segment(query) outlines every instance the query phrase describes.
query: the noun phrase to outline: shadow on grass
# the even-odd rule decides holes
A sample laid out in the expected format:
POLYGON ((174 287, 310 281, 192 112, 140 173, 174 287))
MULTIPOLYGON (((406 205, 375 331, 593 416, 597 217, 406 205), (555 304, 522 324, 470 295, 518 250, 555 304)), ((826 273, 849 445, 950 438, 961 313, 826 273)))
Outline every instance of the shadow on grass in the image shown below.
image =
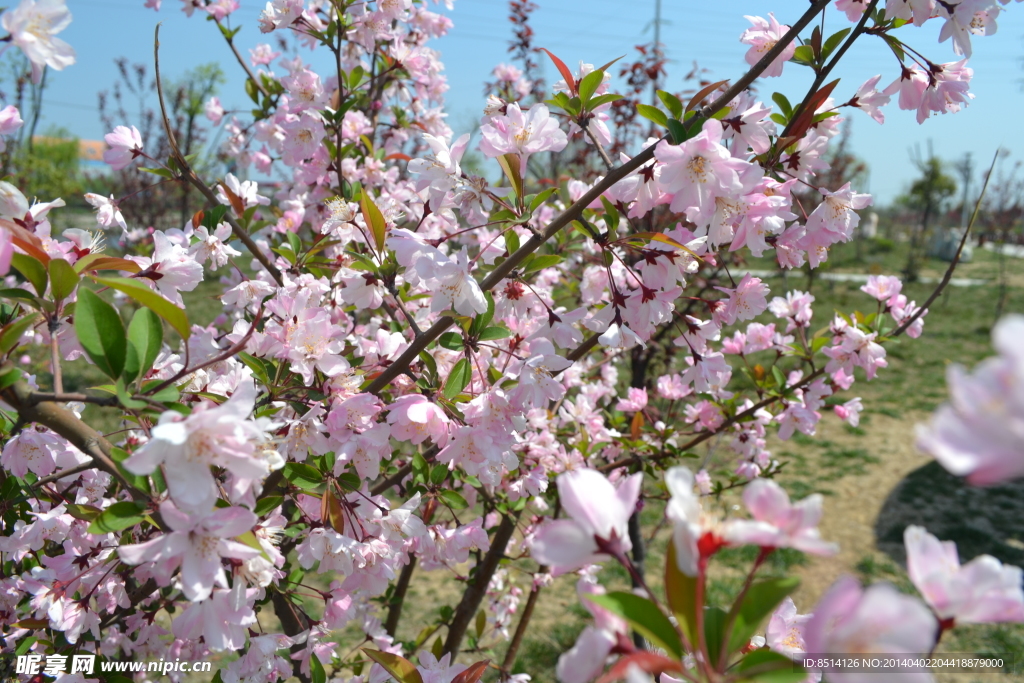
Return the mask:
POLYGON ((906 556, 903 541, 904 528, 912 524, 922 526, 940 539, 956 542, 962 564, 981 554, 992 555, 1004 563, 1024 567, 1024 480, 987 488, 973 487, 947 472, 935 461, 910 473, 889 495, 876 521, 875 532, 878 549, 905 567, 906 556))

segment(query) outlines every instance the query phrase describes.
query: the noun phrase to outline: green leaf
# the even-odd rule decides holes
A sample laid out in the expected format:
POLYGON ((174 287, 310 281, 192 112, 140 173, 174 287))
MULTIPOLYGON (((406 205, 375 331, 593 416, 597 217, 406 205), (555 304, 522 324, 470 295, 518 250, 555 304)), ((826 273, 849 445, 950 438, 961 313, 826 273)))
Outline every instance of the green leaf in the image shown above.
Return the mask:
POLYGON ((520 239, 514 228, 510 227, 504 234, 506 249, 510 255, 516 252, 520 247, 520 239))
POLYGON ((669 608, 675 616, 690 644, 697 643, 696 612, 697 578, 685 575, 678 567, 674 542, 670 539, 665 561, 665 573, 664 577, 666 597, 669 608))
POLYGON ((350 492, 358 490, 362 484, 362 480, 356 473, 348 472, 343 472, 342 474, 338 475, 336 479, 345 491, 350 492))
POLYGON ((117 310, 86 287, 79 290, 74 325, 79 342, 87 354, 100 370, 113 379, 120 377, 125 365, 127 343, 123 324, 117 310))
MULTIPOLYGON (((170 403, 178 401, 180 394, 178 388, 173 385, 170 385, 151 395, 148 393, 164 381, 160 380, 149 380, 143 384, 141 393, 148 395, 152 400, 165 403, 170 403)), ((223 402, 223 398, 222 400, 218 402, 223 402)))
POLYGON ((137 280, 125 278, 109 278, 93 277, 92 279, 99 284, 121 291, 142 305, 152 310, 174 328, 185 341, 190 337, 191 329, 186 313, 179 307, 137 280))
POLYGON ((605 76, 605 72, 601 70, 595 70, 583 77, 580 82, 579 87, 579 97, 582 104, 586 107, 603 81, 605 76))
POLYGON ((594 97, 589 101, 588 106, 591 111, 595 110, 601 106, 623 99, 622 95, 610 93, 605 94, 594 97))
POLYGON ((323 478, 320 472, 315 468, 310 465, 302 463, 290 462, 284 465, 282 472, 283 476, 290 482, 298 488, 306 490, 314 490, 323 483, 323 478))
POLYGON ((784 127, 788 124, 788 120, 785 116, 781 114, 776 112, 771 114, 769 118, 774 122, 779 125, 784 127))
POLYGON ((130 410, 141 410, 149 405, 144 401, 133 399, 126 387, 124 377, 119 377, 116 383, 116 393, 121 405, 130 410))
POLYGON ((436 464, 430 471, 430 483, 435 486, 439 486, 445 479, 448 475, 449 471, 448 466, 444 464, 436 464))
POLYGON ((814 65, 814 54, 813 49, 809 44, 798 46, 795 50, 791 61, 795 62, 802 65, 809 66, 814 65))
POLYGON ((682 102, 674 95, 668 92, 658 89, 657 94, 662 103, 663 103, 675 119, 680 119, 683 117, 684 109, 682 102))
POLYGON ((786 378, 783 372, 777 365, 772 365, 772 374, 775 381, 779 389, 781 390, 787 386, 786 378))
POLYGON ((676 119, 668 119, 666 123, 666 127, 672 138, 672 143, 678 145, 688 139, 687 129, 682 122, 676 119))
POLYGON ((662 127, 667 127, 668 123, 668 117, 663 111, 653 106, 642 104, 637 104, 637 111, 642 117, 647 119, 662 127))
POLYGON ((524 269, 524 275, 539 271, 543 269, 555 266, 564 260, 561 256, 552 254, 536 255, 524 269))
POLYGON ((224 205, 218 205, 208 210, 205 210, 201 221, 201 225, 207 227, 211 232, 215 230, 222 221, 229 210, 229 207, 224 205))
POLYGON ((730 618, 734 621, 729 639, 729 651, 734 652, 747 645, 753 635, 757 632, 760 625, 775 609, 780 603, 798 587, 800 581, 794 577, 761 580, 752 584, 744 596, 741 604, 735 602, 730 611, 730 618))
POLYGON ((83 505, 67 503, 66 508, 68 514, 77 519, 90 522, 97 518, 102 512, 102 510, 92 505, 83 505))
POLYGON ((174 174, 170 170, 163 168, 153 168, 139 167, 139 170, 168 179, 174 179, 174 174))
POLYGON ((654 644, 678 658, 683 658, 683 649, 678 634, 669 620, 651 601, 631 593, 623 592, 613 592, 602 595, 590 594, 585 599, 595 603, 626 619, 633 628, 654 644))
POLYGON ((840 44, 850 32, 852 28, 845 28, 829 37, 824 43, 822 50, 822 61, 826 60, 830 55, 840 44))
POLYGON ((27 281, 31 283, 39 296, 44 296, 47 288, 48 278, 47 270, 39 260, 21 253, 14 253, 12 256, 11 264, 27 281))
POLYGON ((0 351, 6 354, 17 346, 27 329, 36 323, 41 317, 39 313, 31 313, 10 323, 0 329, 0 351))
POLYGON ((454 332, 445 332, 439 337, 438 342, 441 347, 455 351, 461 351, 464 347, 462 337, 458 334, 454 332))
POLYGON ((21 379, 23 375, 22 371, 19 368, 13 367, 7 371, 0 375, 0 390, 5 389, 21 379))
POLYGON ((375 650, 363 649, 363 652, 371 659, 382 666, 384 669, 400 683, 423 683, 421 675, 415 666, 405 658, 398 655, 375 650))
POLYGON ((707 644, 710 661, 715 662, 719 661, 722 646, 725 640, 725 632, 727 617, 726 611, 716 607, 710 607, 705 610, 704 616, 705 632, 705 637, 707 644))
POLYGON ((441 500, 453 510, 459 510, 468 508, 468 503, 462 495, 452 490, 443 490, 438 495, 441 500))
POLYGON ((478 338, 481 341, 488 341, 506 338, 512 336, 511 331, 503 327, 493 326, 484 329, 480 334, 478 338))
MULTIPOLYGON (((149 481, 147 477, 142 475, 137 475, 129 471, 123 466, 123 462, 130 457, 129 453, 120 448, 113 447, 111 451, 111 458, 117 465, 120 472, 131 485, 140 490, 150 494, 151 489, 149 481)), ((154 481, 162 483, 162 474, 159 468, 152 473, 154 481)), ((162 488, 161 492, 166 488, 162 488)))
POLYGON ((74 291, 78 284, 80 277, 67 261, 63 259, 51 259, 48 265, 48 269, 51 286, 51 293, 55 301, 59 301, 65 299, 74 291))
POLYGON ((105 509, 101 514, 92 521, 87 531, 91 534, 103 534, 120 531, 136 525, 143 521, 145 517, 143 513, 144 508, 132 502, 118 502, 105 509))
POLYGON ((310 670, 312 683, 326 683, 327 677, 325 670, 317 655, 315 654, 310 657, 310 670))
POLYGON ((532 196, 532 198, 529 203, 529 213, 532 214, 546 202, 554 193, 558 191, 558 187, 553 187, 532 196))
POLYGON ((284 500, 283 496, 268 496, 258 499, 254 512, 259 518, 269 513, 282 504, 284 500))
POLYGON ((764 649, 758 649, 750 653, 737 664, 735 671, 739 676, 739 680, 761 683, 800 683, 807 679, 807 673, 801 665, 779 653, 764 649))
POLYGON ((779 108, 780 112, 788 119, 792 114, 792 106, 787 97, 781 93, 775 92, 772 96, 773 100, 779 108))
POLYGON ((150 369, 161 349, 163 329, 160 319, 153 311, 147 308, 138 308, 134 314, 128 328, 127 337, 128 342, 124 374, 125 381, 129 383, 146 374, 150 369))
POLYGON ((449 400, 453 400, 457 396, 469 385, 472 377, 472 368, 466 358, 461 358, 455 365, 450 372, 446 380, 443 390, 443 396, 449 400))

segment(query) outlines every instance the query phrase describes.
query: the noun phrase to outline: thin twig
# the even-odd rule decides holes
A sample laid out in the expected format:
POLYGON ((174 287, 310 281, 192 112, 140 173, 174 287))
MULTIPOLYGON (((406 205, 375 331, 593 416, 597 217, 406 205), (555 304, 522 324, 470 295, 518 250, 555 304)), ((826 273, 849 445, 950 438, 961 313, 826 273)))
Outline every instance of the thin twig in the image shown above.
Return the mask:
MULTIPOLYGON (((216 196, 210 188, 195 173, 191 166, 180 151, 167 114, 160 73, 159 58, 159 34, 160 24, 158 23, 155 30, 154 47, 154 56, 155 78, 163 125, 176 162, 180 168, 180 178, 184 180, 198 189, 208 201, 214 204, 218 204, 216 196)), ((234 235, 245 245, 247 249, 263 266, 279 286, 284 286, 284 281, 279 270, 254 242, 249 233, 227 212, 224 217, 230 226, 234 235)))
POLYGON ((954 271, 959 262, 963 250, 971 230, 979 213, 982 201, 985 196, 990 179, 1000 153, 997 149, 991 166, 986 175, 981 193, 978 198, 971 218, 963 234, 956 253, 938 286, 919 309, 890 334, 891 338, 902 334, 918 319, 922 316, 950 282, 954 271))
POLYGON ((262 83, 256 77, 251 70, 249 66, 243 59, 233 41, 233 37, 228 37, 219 19, 214 19, 221 30, 226 41, 236 58, 238 62, 246 73, 249 79, 265 98, 269 98, 271 96, 262 83))

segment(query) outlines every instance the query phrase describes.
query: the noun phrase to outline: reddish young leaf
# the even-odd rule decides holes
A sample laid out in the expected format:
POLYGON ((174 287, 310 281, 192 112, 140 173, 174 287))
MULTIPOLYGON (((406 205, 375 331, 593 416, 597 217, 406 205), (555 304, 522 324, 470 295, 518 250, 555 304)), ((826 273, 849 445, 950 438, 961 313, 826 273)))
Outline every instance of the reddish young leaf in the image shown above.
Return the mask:
POLYGON ((491 660, 484 660, 471 665, 465 670, 456 676, 451 683, 478 683, 483 674, 486 670, 491 660))
POLYGON ((690 111, 706 97, 723 85, 729 83, 728 79, 726 79, 709 85, 698 91, 691 99, 685 107, 684 111, 690 111))
POLYGON ((805 104, 801 109, 797 119, 793 121, 787 137, 791 137, 798 139, 802 138, 813 123, 813 119, 817 110, 828 98, 840 80, 836 80, 826 85, 809 98, 805 104))
POLYGON ((402 153, 393 153, 384 157, 385 160, 392 160, 396 159, 409 162, 413 159, 409 155, 402 153))
POLYGON ((631 665, 635 665, 642 671, 649 674, 660 674, 664 672, 684 672, 682 664, 677 661, 656 653, 643 651, 621 657, 615 663, 603 676, 598 679, 596 683, 609 683, 626 678, 627 670, 631 665))
POLYGON ((45 266, 49 263, 50 258, 43 247, 41 241, 36 235, 22 227, 6 219, 0 219, 0 227, 6 228, 12 234, 12 240, 16 246, 20 247, 28 255, 38 260, 45 266))
POLYGON ((204 217, 204 211, 200 209, 193 214, 192 219, 192 224, 194 228, 196 228, 201 225, 204 217))
POLYGON ((225 195, 228 199, 237 216, 242 217, 245 211, 245 207, 241 198, 231 190, 227 186, 225 183, 219 183, 225 195))
POLYGON ((560 73, 570 89, 572 95, 577 95, 578 93, 577 84, 570 69, 556 56, 548 50, 544 48, 538 48, 546 53, 553 62, 557 69, 560 73))

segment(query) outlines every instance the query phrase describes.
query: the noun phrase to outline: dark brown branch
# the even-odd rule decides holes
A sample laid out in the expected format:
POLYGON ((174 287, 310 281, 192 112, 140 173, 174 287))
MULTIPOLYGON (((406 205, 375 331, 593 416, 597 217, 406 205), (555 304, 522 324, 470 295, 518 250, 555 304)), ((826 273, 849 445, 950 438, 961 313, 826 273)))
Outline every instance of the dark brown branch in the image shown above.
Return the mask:
POLYGON ((459 652, 462 640, 469 626, 476 614, 485 595, 491 579, 497 569, 515 529, 520 512, 516 512, 514 516, 504 515, 492 540, 490 547, 483 560, 477 565, 472 582, 467 587, 453 617, 444 646, 444 653, 451 653, 453 663, 459 652))
MULTIPOLYGON (((48 401, 34 402, 30 400, 33 392, 24 381, 19 381, 1 391, 0 395, 18 414, 20 419, 27 423, 35 422, 48 428, 66 439, 73 445, 91 458, 95 466, 112 475, 136 501, 151 502, 149 495, 130 484, 111 457, 113 446, 99 433, 80 419, 71 411, 59 403, 48 401)), ((167 530, 157 511, 150 513, 161 529, 167 530)))
POLYGON ((400 619, 404 602, 411 580, 417 560, 416 555, 410 555, 409 563, 404 566, 400 574, 395 588, 395 592, 390 602, 388 613, 384 625, 386 632, 394 638, 400 619))
MULTIPOLYGON (((542 588, 540 584, 535 582, 527 601, 512 639, 505 655, 501 668, 503 680, 508 678, 515 663, 516 657, 524 637, 542 588)), ((549 571, 548 566, 540 566, 536 574, 543 574, 549 571)))

